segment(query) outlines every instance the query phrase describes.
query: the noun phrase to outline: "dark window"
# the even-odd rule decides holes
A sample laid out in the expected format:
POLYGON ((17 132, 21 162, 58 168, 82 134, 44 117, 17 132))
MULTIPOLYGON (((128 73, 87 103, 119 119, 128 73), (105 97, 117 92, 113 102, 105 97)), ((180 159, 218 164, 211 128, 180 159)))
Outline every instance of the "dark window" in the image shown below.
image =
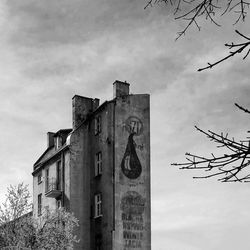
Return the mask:
POLYGON ((62 186, 62 180, 61 182, 62 177, 61 179, 62 172, 61 169, 61 161, 57 161, 57 190, 61 190, 62 186))
POLYGON ((101 151, 97 153, 96 152, 95 159, 95 176, 101 175, 102 173, 102 153, 101 151))
POLYGON ((102 197, 101 193, 99 193, 95 195, 95 218, 98 217, 102 216, 102 197))
POLYGON ((49 190, 49 169, 48 167, 45 171, 45 192, 48 192, 49 190))
POLYGON ((38 176, 38 183, 39 185, 42 181, 42 173, 39 173, 38 176))
POLYGON ((56 135, 58 136, 54 137, 54 145, 56 150, 58 150, 62 145, 62 137, 60 135, 56 135))
POLYGON ((42 194, 39 194, 38 197, 38 215, 39 217, 42 213, 42 194))
POLYGON ((101 131, 101 116, 97 116, 95 119, 95 135, 99 134, 101 131))
POLYGON ((56 203, 57 204, 57 208, 61 208, 62 206, 62 201, 61 200, 57 200, 56 203))

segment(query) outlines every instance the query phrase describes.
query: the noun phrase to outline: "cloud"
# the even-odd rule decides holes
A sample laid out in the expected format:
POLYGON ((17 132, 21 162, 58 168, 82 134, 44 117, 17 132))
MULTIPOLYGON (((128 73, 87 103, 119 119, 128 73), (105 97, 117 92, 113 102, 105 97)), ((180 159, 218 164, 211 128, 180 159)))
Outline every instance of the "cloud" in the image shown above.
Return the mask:
POLYGON ((236 243, 244 250, 247 245, 246 226, 249 222, 248 186, 242 185, 221 185, 214 180, 194 182, 192 176, 205 174, 179 170, 169 166, 171 162, 181 162, 185 159, 184 152, 189 151, 203 155, 214 151, 214 146, 193 129, 193 125, 198 125, 205 129, 212 129, 220 132, 225 130, 238 138, 244 136, 248 126, 247 115, 233 107, 234 102, 250 107, 249 94, 249 63, 236 58, 210 71, 196 73, 197 68, 224 55, 223 43, 229 41, 231 33, 229 27, 223 30, 202 24, 202 33, 192 29, 182 38, 175 42, 176 34, 184 25, 172 21, 168 9, 156 6, 143 11, 145 1, 101 1, 59 0, 44 1, 28 0, 16 1, 0 1, 0 28, 1 32, 0 51, 1 56, 0 67, 0 146, 1 164, 0 201, 7 185, 22 181, 32 183, 31 173, 33 164, 46 147, 46 132, 71 127, 71 99, 74 94, 104 99, 112 99, 112 84, 116 79, 131 82, 131 93, 151 93, 152 218, 153 240, 153 248, 159 250, 199 250, 236 249, 236 243), (246 238, 240 242, 240 233, 246 238))
MULTIPOLYGON (((7 2, 9 10, 11 16, 15 16, 15 21, 18 28, 16 33, 12 36, 12 42, 25 45, 29 44, 29 46, 49 46, 55 44, 80 43, 85 42, 97 36, 101 36, 114 31, 132 29, 140 23, 145 25, 145 17, 150 20, 150 12, 143 9, 145 1, 129 1, 125 3, 122 1, 93 1, 65 0, 61 1, 55 0, 45 2, 41 1, 26 0, 21 2, 11 1, 7 2)), ((159 15, 162 9, 158 9, 159 15)))

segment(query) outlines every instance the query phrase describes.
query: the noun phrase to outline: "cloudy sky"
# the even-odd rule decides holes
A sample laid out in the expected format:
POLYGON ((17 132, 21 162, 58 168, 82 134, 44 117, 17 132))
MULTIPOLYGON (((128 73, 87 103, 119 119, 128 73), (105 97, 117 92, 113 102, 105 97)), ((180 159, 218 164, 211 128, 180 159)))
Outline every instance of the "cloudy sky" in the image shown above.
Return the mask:
MULTIPOLYGON (((242 61, 241 57, 236 57, 212 70, 198 73, 196 69, 226 54, 222 44, 237 39, 228 20, 224 20, 225 28, 219 28, 201 21, 202 27, 201 33, 192 27, 185 37, 175 42, 176 33, 184 27, 185 23, 173 21, 172 12, 162 6, 157 6, 144 10, 145 0, 103 0, 95 1, 73 0, 47 0, 43 1, 29 0, 16 1, 12 0, 0 0, 0 139, 1 172, 0 179, 0 201, 3 201, 8 184, 28 183, 32 191, 32 165, 46 148, 46 132, 71 127, 71 99, 74 94, 99 98, 103 101, 112 98, 112 83, 117 79, 131 83, 131 93, 149 93, 151 97, 152 215, 152 250, 159 250, 250 250, 250 243, 248 239, 250 224, 250 184, 230 184, 220 183, 213 179, 196 181, 191 178, 197 173, 172 168, 169 163, 183 161, 185 151, 207 155, 214 151, 212 144, 194 130, 194 125, 219 132, 224 131, 239 139, 244 139, 247 135, 249 117, 234 107, 234 101, 250 109, 250 82, 249 59, 242 61)), ((244 25, 238 25, 237 28, 247 33, 248 19, 244 25)))

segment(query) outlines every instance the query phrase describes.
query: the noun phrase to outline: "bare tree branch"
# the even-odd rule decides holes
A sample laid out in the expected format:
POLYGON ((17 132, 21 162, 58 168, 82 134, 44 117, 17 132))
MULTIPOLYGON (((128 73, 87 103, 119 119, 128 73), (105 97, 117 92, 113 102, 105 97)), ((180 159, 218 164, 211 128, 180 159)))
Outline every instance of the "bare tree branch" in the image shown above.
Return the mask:
MULTIPOLYGON (((242 0, 227 0, 223 1, 213 0, 149 0, 144 8, 145 9, 156 4, 162 4, 162 3, 170 9, 173 9, 173 15, 175 16, 175 20, 181 20, 187 22, 183 30, 178 32, 176 40, 178 40, 181 36, 185 35, 188 29, 192 26, 195 26, 200 32, 201 28, 199 23, 201 19, 207 20, 219 27, 221 26, 220 21, 224 15, 232 13, 236 16, 236 20, 232 23, 235 24, 240 21, 245 22, 250 5, 250 1, 242 0)), ((246 41, 242 43, 238 43, 224 44, 230 50, 228 55, 217 61, 213 63, 208 62, 208 66, 198 69, 199 72, 205 70, 210 69, 219 64, 239 53, 246 52, 243 59, 247 58, 250 52, 250 38, 244 35, 236 30, 237 34, 246 40, 246 41), (230 51, 235 48, 237 50, 230 51)))
MULTIPOLYGON (((250 46, 250 38, 244 35, 237 30, 235 30, 236 33, 247 40, 246 42, 242 43, 235 44, 233 43, 229 44, 225 44, 225 46, 229 48, 229 50, 230 50, 237 47, 237 48, 239 48, 234 51, 230 51, 228 56, 225 57, 219 60, 214 63, 208 63, 208 66, 201 68, 198 69, 198 71, 202 71, 208 69, 210 69, 216 65, 226 60, 235 55, 243 52, 244 50, 250 46)), ((249 48, 248 50, 244 57, 243 56, 243 61, 249 54, 249 48)))
POLYGON ((238 104, 236 103, 235 102, 235 106, 239 108, 239 109, 244 111, 245 112, 250 114, 250 111, 248 109, 244 108, 238 104))
MULTIPOLYGON (((198 179, 203 178, 218 177, 218 180, 222 182, 250 182, 250 176, 248 168, 250 164, 250 143, 249 139, 247 140, 238 142, 233 139, 235 138, 228 138, 228 134, 218 134, 210 130, 205 131, 195 126, 196 130, 205 135, 209 139, 217 144, 217 147, 222 148, 229 150, 229 153, 225 153, 219 156, 215 156, 212 152, 211 156, 207 157, 196 155, 197 154, 186 153, 186 162, 182 163, 174 163, 170 165, 177 166, 181 169, 197 169, 205 170, 207 174, 204 176, 198 176, 192 177, 198 179)), ((239 109, 247 113, 250 113, 250 111, 237 104, 235 104, 239 109)))

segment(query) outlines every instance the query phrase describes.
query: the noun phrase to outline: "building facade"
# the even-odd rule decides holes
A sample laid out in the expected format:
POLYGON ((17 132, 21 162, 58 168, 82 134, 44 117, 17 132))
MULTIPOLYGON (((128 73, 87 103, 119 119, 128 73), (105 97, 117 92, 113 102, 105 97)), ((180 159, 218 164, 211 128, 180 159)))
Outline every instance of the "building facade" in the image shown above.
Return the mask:
POLYGON ((72 129, 61 129, 55 133, 47 132, 48 147, 34 165, 33 174, 33 200, 34 205, 33 214, 37 217, 42 214, 43 208, 47 206, 52 209, 62 206, 75 214, 79 221, 79 227, 75 230, 80 241, 73 249, 96 250, 151 250, 150 176, 150 131, 149 94, 129 94, 129 84, 125 82, 115 81, 113 85, 114 98, 99 105, 99 100, 76 95, 72 100, 72 110, 73 116, 72 129))

